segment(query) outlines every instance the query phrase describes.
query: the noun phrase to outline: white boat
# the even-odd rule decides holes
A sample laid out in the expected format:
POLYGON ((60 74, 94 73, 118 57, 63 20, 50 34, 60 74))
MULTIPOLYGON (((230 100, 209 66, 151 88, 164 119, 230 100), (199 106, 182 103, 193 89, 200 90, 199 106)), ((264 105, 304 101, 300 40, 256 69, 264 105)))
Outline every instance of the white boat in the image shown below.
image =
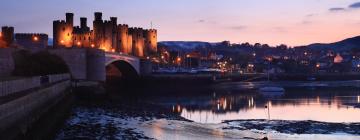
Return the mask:
POLYGON ((263 87, 259 89, 260 94, 268 96, 276 96, 283 95, 285 91, 285 89, 281 87, 263 87))

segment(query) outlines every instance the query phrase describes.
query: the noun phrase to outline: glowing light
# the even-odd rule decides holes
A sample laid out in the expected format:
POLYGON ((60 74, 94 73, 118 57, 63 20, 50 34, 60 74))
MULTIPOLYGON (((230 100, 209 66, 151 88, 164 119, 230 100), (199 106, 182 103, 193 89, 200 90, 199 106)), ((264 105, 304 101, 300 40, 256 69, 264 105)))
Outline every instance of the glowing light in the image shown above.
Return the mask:
POLYGON ((91 47, 94 48, 96 46, 93 44, 91 44, 91 47))
POLYGON ((185 56, 188 58, 191 56, 189 54, 185 56))
POLYGON ((80 46, 81 44, 81 42, 77 42, 77 45, 80 46))
POLYGON ((358 64, 357 67, 360 68, 360 64, 358 64))
POLYGON ((2 32, 0 32, 0 37, 2 37, 2 32))
POLYGON ((316 68, 320 68, 320 64, 316 64, 316 68))
POLYGON ((33 39, 34 41, 38 41, 38 37, 36 36, 34 36, 33 39))
POLYGON ((150 59, 149 55, 148 57, 147 55, 146 59, 150 59))
POLYGON ((164 59, 164 56, 161 56, 161 59, 164 59))
POLYGON ((64 40, 61 40, 60 43, 63 44, 64 44, 64 40))
POLYGON ((339 54, 338 53, 334 59, 334 63, 341 63, 343 61, 343 57, 339 54))
POLYGON ((115 52, 115 49, 111 49, 112 52, 115 52))
POLYGON ((178 56, 177 61, 180 62, 181 60, 180 56, 179 58, 178 56))
POLYGON ((181 112, 181 106, 179 105, 177 105, 177 112, 181 112))
POLYGON ((306 52, 304 52, 304 55, 308 55, 308 53, 306 52))
POLYGON ((251 54, 255 57, 256 55, 256 53, 251 54))
POLYGON ((227 100, 225 99, 223 103, 223 110, 226 110, 227 106, 227 100))
POLYGON ((360 103, 360 96, 357 96, 357 102, 360 103))

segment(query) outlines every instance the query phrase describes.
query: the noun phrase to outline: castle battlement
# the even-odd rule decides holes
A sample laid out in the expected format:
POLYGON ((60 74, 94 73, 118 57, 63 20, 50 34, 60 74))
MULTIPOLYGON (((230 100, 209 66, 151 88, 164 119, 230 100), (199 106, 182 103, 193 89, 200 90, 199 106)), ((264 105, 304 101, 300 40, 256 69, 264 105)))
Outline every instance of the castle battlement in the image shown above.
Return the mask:
POLYGON ((17 33, 14 35, 20 37, 25 36, 23 37, 32 36, 49 36, 47 34, 43 33, 17 33))
POLYGON ((53 23, 60 24, 66 24, 66 21, 64 20, 56 20, 54 21, 53 22, 53 23))
POLYGON ((118 27, 127 27, 128 28, 129 27, 128 24, 118 24, 118 27))
POLYGON ((150 32, 157 32, 157 30, 155 29, 145 29, 145 31, 150 32))

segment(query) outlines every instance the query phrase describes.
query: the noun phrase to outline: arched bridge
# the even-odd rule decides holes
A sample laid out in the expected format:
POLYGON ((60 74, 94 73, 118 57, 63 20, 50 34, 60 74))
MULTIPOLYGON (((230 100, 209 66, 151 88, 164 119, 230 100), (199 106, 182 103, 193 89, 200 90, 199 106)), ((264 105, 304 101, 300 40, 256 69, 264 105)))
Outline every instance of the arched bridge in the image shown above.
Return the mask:
POLYGON ((106 81, 108 77, 113 77, 111 76, 126 78, 131 78, 136 77, 140 75, 140 59, 136 57, 120 53, 115 53, 105 52, 101 50, 88 48, 59 48, 53 49, 48 51, 59 56, 63 59, 69 68, 71 74, 73 79, 79 80, 102 81, 106 81))

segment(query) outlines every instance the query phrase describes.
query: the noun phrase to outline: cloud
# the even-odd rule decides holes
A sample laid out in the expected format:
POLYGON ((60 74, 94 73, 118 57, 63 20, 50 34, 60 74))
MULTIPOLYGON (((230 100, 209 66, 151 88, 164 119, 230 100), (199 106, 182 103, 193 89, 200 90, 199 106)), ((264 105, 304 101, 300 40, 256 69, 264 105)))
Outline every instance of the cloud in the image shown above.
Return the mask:
POLYGON ((329 10, 330 12, 334 12, 345 11, 347 9, 339 7, 334 7, 336 8, 330 8, 329 10))
POLYGON ((307 14, 309 15, 305 15, 305 17, 313 17, 317 15, 315 14, 307 14))
POLYGON ((217 24, 217 21, 209 20, 201 19, 196 21, 197 23, 210 24, 217 24))
POLYGON ((243 30, 247 28, 247 26, 240 25, 238 26, 233 26, 229 27, 230 29, 237 30, 243 30))
POLYGON ((306 25, 307 25, 314 23, 311 21, 305 20, 301 22, 301 24, 306 25))
POLYGON ((360 8, 360 2, 355 2, 357 3, 354 3, 350 5, 349 4, 349 8, 360 8))
POLYGON ((202 19, 201 19, 196 22, 203 23, 206 21, 202 19))
POLYGON ((360 7, 360 2, 355 2, 357 3, 350 4, 347 8, 339 7, 330 8, 329 11, 332 12, 337 12, 346 11, 352 9, 359 9, 360 7))

